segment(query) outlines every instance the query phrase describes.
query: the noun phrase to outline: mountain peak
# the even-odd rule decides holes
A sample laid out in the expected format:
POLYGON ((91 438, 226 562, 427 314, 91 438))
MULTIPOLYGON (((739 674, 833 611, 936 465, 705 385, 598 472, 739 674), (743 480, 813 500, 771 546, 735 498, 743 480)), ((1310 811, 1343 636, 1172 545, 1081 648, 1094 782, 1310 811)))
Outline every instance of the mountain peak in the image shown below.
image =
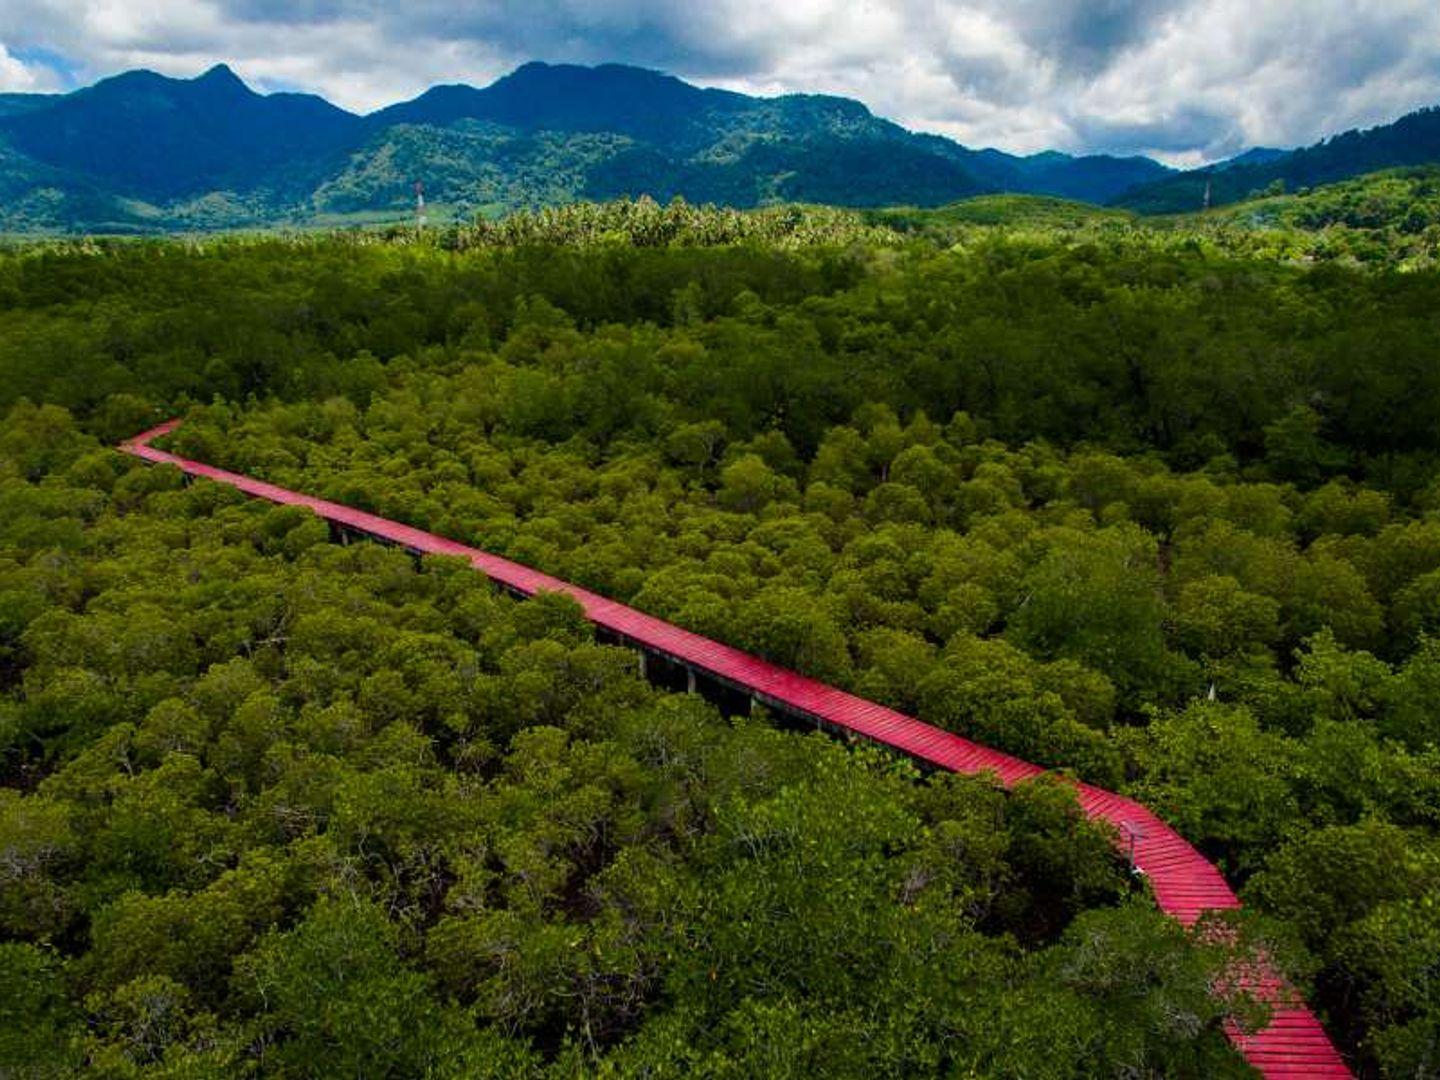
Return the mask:
POLYGON ((487 121, 528 131, 609 132, 637 138, 671 140, 685 131, 703 127, 711 111, 737 108, 749 99, 726 91, 700 88, 660 71, 613 63, 589 66, 531 61, 480 89, 461 85, 432 88, 419 97, 370 115, 371 124, 411 123, 443 125, 466 119, 487 121))
POLYGON ((1283 149, 1260 146, 1254 146, 1235 156, 1215 164, 1216 171, 1221 171, 1238 166, 1261 165, 1275 161, 1286 156, 1290 151, 1283 149))
POLYGON ((192 80, 199 83, 227 83, 245 85, 241 79, 228 64, 222 62, 216 64, 192 80))
POLYGON ((531 61, 520 66, 491 85, 487 91, 498 93, 539 93, 553 96, 581 94, 624 100, 632 108, 655 107, 656 102, 643 100, 643 95, 660 95, 660 104, 677 101, 699 101, 715 95, 716 91, 707 91, 661 71, 617 63, 606 63, 592 66, 531 61))
POLYGON ((608 62, 592 65, 573 63, 556 63, 540 60, 531 60, 521 64, 497 82, 519 76, 535 78, 550 76, 592 77, 602 75, 628 75, 644 81, 669 80, 675 78, 658 70, 615 62, 608 62))
POLYGON ((227 64, 221 63, 214 66, 190 81, 190 85, 203 92, 212 98, 236 100, 237 99, 259 97, 227 64))

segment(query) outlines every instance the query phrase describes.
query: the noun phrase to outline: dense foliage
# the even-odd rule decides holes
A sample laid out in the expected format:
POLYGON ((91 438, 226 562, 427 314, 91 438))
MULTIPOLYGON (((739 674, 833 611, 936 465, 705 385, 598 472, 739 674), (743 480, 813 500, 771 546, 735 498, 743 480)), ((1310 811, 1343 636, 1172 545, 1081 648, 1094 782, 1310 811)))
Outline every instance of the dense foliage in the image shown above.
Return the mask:
POLYGON ((650 198, 602 203, 574 203, 559 207, 511 214, 493 222, 481 219, 441 235, 437 242, 459 251, 476 246, 531 247, 538 245, 668 247, 722 246, 746 243, 786 249, 842 246, 861 243, 880 246, 899 244, 900 238, 892 229, 867 226, 865 219, 853 212, 824 206, 783 205, 749 212, 710 206, 695 207, 678 198, 663 206, 650 198))
POLYGON ((1134 215, 1124 211, 1053 197, 1010 195, 981 195, 932 209, 908 207, 867 211, 868 219, 903 232, 952 230, 961 231, 968 226, 1000 226, 1011 232, 1017 229, 1079 230, 1090 226, 1133 223, 1134 215))
POLYGON ((1434 268, 1440 261, 1440 209, 1436 201, 1437 169, 1427 167, 1383 172, 1291 194, 1261 193, 1245 202, 1207 212, 1160 217, 1139 217, 1129 212, 1051 198, 1028 196, 980 196, 938 208, 893 208, 864 212, 864 220, 902 234, 948 245, 967 245, 997 234, 1048 245, 1063 237, 1070 244, 1085 243, 1191 254, 1197 249, 1222 257, 1310 266, 1326 263, 1407 271, 1434 268))
POLYGON ((697 699, 656 693, 639 678, 632 653, 595 645, 574 604, 554 597, 511 603, 462 563, 426 562, 372 544, 333 545, 316 519, 128 463, 76 433, 61 410, 23 407, 9 414, 0 444, 0 655, 6 696, 0 710, 5 786, 0 795, 0 1069, 21 1076, 485 1076, 662 1075, 814 1077, 1016 1072, 1082 1077, 1136 1068, 1155 1074, 1239 1074, 1219 1027, 1228 1006, 1209 992, 1223 954, 1138 902, 1109 835, 1086 823, 1066 790, 1041 782, 1007 796, 982 780, 919 777, 890 759, 750 722, 726 725, 697 699))
POLYGON ((1387 171, 1290 195, 1276 194, 1210 215, 1206 222, 1245 229, 1298 230, 1303 234, 1319 234, 1320 242, 1314 253, 1322 256, 1341 251, 1367 262, 1388 261, 1406 268, 1434 265, 1440 253, 1440 167, 1427 167, 1387 171))
POLYGON ((331 546, 318 522, 130 465, 96 446, 183 409, 178 449, 491 548, 998 746, 1128 791, 1157 810, 1220 864, 1248 901, 1309 955, 1319 1011, 1368 1072, 1425 1076, 1437 1062, 1440 844, 1440 379, 1433 365, 1440 278, 1331 263, 1309 270, 1186 234, 1031 223, 1022 234, 968 221, 956 247, 923 226, 883 243, 844 217, 800 241, 783 215, 735 239, 696 211, 631 206, 579 209, 449 245, 351 240, 29 249, 0 260, 3 525, 0 555, 5 946, 7 1029, 42 1032, 0 1052, 127 1073, 240 1069, 296 1076, 370 1059, 387 1075, 601 1071, 759 1075, 1217 1075, 1236 1066, 1205 988, 1218 958, 1155 915, 1062 789, 1042 783, 1007 798, 980 781, 921 779, 883 758, 717 716, 641 683, 629 655, 594 645, 566 603, 501 601, 470 573, 363 545, 331 546))

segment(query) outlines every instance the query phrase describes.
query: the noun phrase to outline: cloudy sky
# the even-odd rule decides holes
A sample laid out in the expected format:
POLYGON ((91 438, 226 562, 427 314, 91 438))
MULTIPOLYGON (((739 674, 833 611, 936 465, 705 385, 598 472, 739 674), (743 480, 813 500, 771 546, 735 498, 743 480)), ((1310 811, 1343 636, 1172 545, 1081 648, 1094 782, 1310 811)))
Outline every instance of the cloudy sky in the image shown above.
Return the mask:
POLYGON ((1431 0, 556 0, 0 0, 0 90, 64 90, 140 65, 174 75, 192 75, 223 59, 259 89, 310 89, 358 112, 406 98, 437 82, 486 83, 524 60, 629 63, 659 68, 699 83, 758 93, 813 91, 850 95, 910 127, 1019 152, 1047 149, 1150 153, 1180 165, 1226 156, 1252 145, 1298 145, 1345 128, 1383 122, 1422 105, 1440 104, 1440 2, 1431 0))

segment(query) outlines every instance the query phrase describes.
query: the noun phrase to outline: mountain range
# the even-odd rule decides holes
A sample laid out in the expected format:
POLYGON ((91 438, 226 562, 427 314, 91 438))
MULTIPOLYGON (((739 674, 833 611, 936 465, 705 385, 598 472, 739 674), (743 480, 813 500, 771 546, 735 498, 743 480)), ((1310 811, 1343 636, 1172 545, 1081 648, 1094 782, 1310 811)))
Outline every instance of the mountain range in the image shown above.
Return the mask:
POLYGON ((65 95, 0 94, 0 231, 143 232, 395 219, 409 210, 419 180, 439 218, 630 195, 747 207, 789 201, 861 206, 935 206, 982 193, 1009 192, 1050 195, 1148 210, 1195 209, 1208 182, 1216 203, 1280 180, 1309 183, 1342 170, 1348 155, 1372 168, 1391 163, 1411 128, 1440 128, 1440 114, 1415 114, 1396 138, 1352 133, 1308 151, 1258 149, 1206 172, 1181 174, 1145 157, 1076 156, 1055 152, 1019 156, 909 131, 848 98, 803 94, 763 97, 697 87, 660 72, 614 64, 591 67, 526 63, 487 87, 437 85, 415 98, 360 117, 311 94, 257 94, 224 64, 190 80, 133 70, 65 95))
POLYGON ((449 84, 363 117, 307 94, 256 94, 224 64, 188 81, 135 70, 63 96, 0 96, 0 229, 132 231, 299 223, 402 214, 411 205, 413 181, 423 180, 429 199, 445 213, 488 213, 579 199, 642 195, 747 207, 783 200, 857 205, 940 204, 982 192, 1008 190, 1101 201, 1170 171, 1147 158, 1081 157, 1050 153, 1026 157, 969 148, 942 137, 912 133, 846 98, 801 94, 767 98, 696 87, 668 75, 621 65, 586 67, 530 63, 484 88, 449 84))
POLYGON ((1208 200, 1213 207, 1238 202, 1256 194, 1276 194, 1333 183, 1380 170, 1440 162, 1440 107, 1419 110, 1388 124, 1362 131, 1350 130, 1312 145, 1288 152, 1261 149, 1219 165, 1172 175, 1130 190, 1114 201, 1119 205, 1143 213, 1169 213, 1196 210, 1208 200))

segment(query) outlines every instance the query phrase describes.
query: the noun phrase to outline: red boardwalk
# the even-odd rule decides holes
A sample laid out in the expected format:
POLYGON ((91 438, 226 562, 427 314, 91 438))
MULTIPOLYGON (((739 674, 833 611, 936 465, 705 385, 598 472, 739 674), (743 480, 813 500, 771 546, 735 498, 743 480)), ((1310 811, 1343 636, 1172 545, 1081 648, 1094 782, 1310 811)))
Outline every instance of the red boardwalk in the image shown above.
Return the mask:
MULTIPOLYGON (((501 557, 390 520, 170 454, 148 444, 178 427, 179 420, 165 423, 122 444, 121 450, 148 462, 174 465, 189 475, 207 478, 271 502, 305 507, 338 526, 388 541, 416 553, 462 557, 487 577, 525 596, 540 591, 564 592, 579 601, 588 619, 621 639, 666 656, 751 694, 759 701, 832 728, 857 734, 940 768, 963 773, 992 772, 1007 786, 1046 772, 1041 767, 988 748, 501 557)), ((1132 799, 1079 783, 1079 801, 1087 815, 1112 823, 1133 855, 1135 865, 1147 875, 1160 908, 1190 927, 1205 910, 1239 908, 1239 902, 1216 868, 1153 813, 1132 799)), ((1250 979, 1275 1006, 1269 1027, 1249 1036, 1232 1032, 1232 1038, 1250 1063, 1265 1077, 1349 1077, 1349 1070, 1312 1013, 1272 973, 1260 972, 1250 979)))

